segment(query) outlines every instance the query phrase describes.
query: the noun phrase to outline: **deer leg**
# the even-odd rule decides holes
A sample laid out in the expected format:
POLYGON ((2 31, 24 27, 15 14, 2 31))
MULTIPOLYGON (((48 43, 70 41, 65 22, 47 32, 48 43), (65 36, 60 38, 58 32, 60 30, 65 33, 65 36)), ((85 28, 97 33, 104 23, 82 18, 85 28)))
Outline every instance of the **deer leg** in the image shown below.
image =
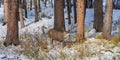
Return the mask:
POLYGON ((53 40, 54 39, 50 38, 50 43, 52 49, 53 47, 53 40))

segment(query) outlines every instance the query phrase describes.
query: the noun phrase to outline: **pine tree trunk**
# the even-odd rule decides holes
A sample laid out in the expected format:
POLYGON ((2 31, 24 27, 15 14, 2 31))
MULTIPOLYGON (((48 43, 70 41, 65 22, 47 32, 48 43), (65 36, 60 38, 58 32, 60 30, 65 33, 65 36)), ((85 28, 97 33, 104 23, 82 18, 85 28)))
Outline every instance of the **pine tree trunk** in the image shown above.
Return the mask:
POLYGON ((9 4, 8 0, 4 0, 4 20, 3 25, 5 25, 9 19, 8 16, 9 18, 9 6, 8 8, 9 4))
POLYGON ((40 13, 41 11, 41 9, 40 0, 38 0, 38 9, 40 13))
POLYGON ((0 2, 0 9, 1 7, 1 0, 0 2))
POLYGON ((71 24, 71 19, 70 15, 71 11, 71 0, 67 0, 67 5, 68 17, 68 24, 71 24))
POLYGON ((64 5, 63 7, 64 3, 63 4, 64 0, 54 0, 55 4, 54 5, 54 28, 57 30, 61 31, 65 31, 65 27, 64 18, 64 5))
POLYGON ((76 0, 73 1, 74 7, 74 22, 76 25, 77 21, 77 17, 76 6, 76 0))
POLYGON ((37 0, 34 0, 34 4, 35 10, 35 22, 38 22, 39 21, 38 16, 38 11, 37 0))
POLYGON ((14 45, 18 45, 19 44, 19 40, 18 29, 18 20, 17 19, 19 18, 16 17, 18 12, 19 12, 19 8, 18 10, 19 4, 19 0, 9 0, 9 7, 10 11, 9 9, 10 14, 8 18, 9 18, 7 26, 7 33, 6 38, 4 42, 4 46, 7 46, 12 44, 13 42, 14 45), (13 27, 14 27, 14 28, 13 29, 13 27))
POLYGON ((98 32, 102 32, 103 26, 103 15, 102 4, 102 0, 95 0, 94 5, 94 26, 93 26, 96 30, 98 32))
POLYGON ((85 0, 78 0, 77 3, 77 41, 84 40, 84 26, 85 14, 85 0))
POLYGON ((112 18, 113 8, 112 8, 113 6, 112 2, 113 4, 113 0, 107 0, 107 4, 106 2, 107 6, 106 4, 106 10, 104 20, 103 32, 103 36, 107 39, 109 39, 111 37, 111 33, 112 23, 112 18))
POLYGON ((22 4, 21 0, 19 0, 19 15, 21 27, 22 28, 26 27, 25 26, 22 13, 22 4))
POLYGON ((23 4, 25 12, 25 18, 29 17, 27 15, 27 4, 26 0, 23 0, 23 4))
POLYGON ((32 0, 30 0, 30 10, 32 10, 32 0))
POLYGON ((118 21, 118 26, 119 32, 118 35, 120 40, 120 17, 118 21))
POLYGON ((51 5, 53 9, 53 0, 51 0, 51 5))
POLYGON ((47 0, 45 0, 44 3, 45 7, 47 7, 47 0))

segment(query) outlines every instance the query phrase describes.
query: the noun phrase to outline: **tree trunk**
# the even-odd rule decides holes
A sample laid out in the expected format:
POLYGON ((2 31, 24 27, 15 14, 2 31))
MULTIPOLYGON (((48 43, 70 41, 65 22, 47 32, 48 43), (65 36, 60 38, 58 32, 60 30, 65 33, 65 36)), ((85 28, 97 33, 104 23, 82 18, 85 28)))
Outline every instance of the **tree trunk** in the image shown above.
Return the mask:
POLYGON ((41 9, 40 0, 38 0, 38 11, 41 12, 41 9))
POLYGON ((34 4, 35 10, 35 22, 38 22, 39 21, 38 16, 38 11, 37 0, 34 0, 34 4))
POLYGON ((118 24, 118 31, 119 29, 118 33, 120 39, 120 19, 119 17, 118 24))
POLYGON ((44 4, 46 8, 47 6, 47 0, 44 0, 44 4))
POLYGON ((102 32, 103 26, 103 15, 102 4, 102 0, 95 0, 94 5, 94 26, 93 26, 96 30, 98 32, 102 32))
POLYGON ((74 7, 74 22, 76 25, 77 21, 77 17, 76 6, 76 0, 73 1, 74 7))
POLYGON ((84 40, 84 26, 85 14, 85 0, 78 0, 77 3, 77 41, 84 40))
POLYGON ((32 0, 30 0, 30 10, 32 10, 32 0))
POLYGON ((67 5, 68 17, 68 24, 71 24, 71 19, 70 15, 71 11, 71 0, 67 0, 67 5))
POLYGON ((9 4, 8 0, 4 0, 4 20, 3 25, 5 25, 9 19, 8 17, 10 16, 9 13, 9 6, 8 8, 9 4))
POLYGON ((29 17, 27 15, 27 4, 26 0, 23 0, 23 6, 25 7, 23 7, 25 11, 25 18, 29 17))
MULTIPOLYGON (((86 3, 86 7, 88 8, 92 8, 93 7, 92 4, 92 0, 87 0, 86 3)), ((95 2, 95 0, 94 0, 94 4, 95 2)), ((98 5, 99 5, 99 4, 98 3, 98 5)))
POLYGON ((26 27, 25 26, 22 13, 22 4, 21 0, 19 0, 19 15, 21 27, 22 28, 26 27))
POLYGON ((113 7, 112 9, 113 5, 112 7, 113 3, 112 5, 113 0, 107 0, 106 2, 107 6, 106 4, 106 10, 104 19, 103 32, 103 36, 107 39, 109 39, 111 37, 111 33, 112 23, 112 17, 113 7))
POLYGON ((0 2, 0 9, 1 7, 1 0, 0 2))
POLYGON ((55 19, 54 24, 54 28, 57 30, 61 31, 65 31, 65 27, 64 18, 64 5, 63 7, 64 3, 63 4, 64 0, 54 0, 55 4, 54 5, 54 21, 55 19))
POLYGON ((51 5, 53 9, 53 0, 51 0, 51 5))
POLYGON ((19 0, 9 0, 9 7, 10 11, 9 9, 10 14, 8 18, 9 18, 7 26, 7 33, 6 38, 4 42, 4 46, 7 46, 12 44, 13 42, 14 45, 18 45, 19 44, 19 40, 18 29, 18 20, 17 19, 19 18, 16 17, 19 10, 18 8, 19 6, 19 0), (13 27, 14 27, 14 28, 13 29, 13 27))

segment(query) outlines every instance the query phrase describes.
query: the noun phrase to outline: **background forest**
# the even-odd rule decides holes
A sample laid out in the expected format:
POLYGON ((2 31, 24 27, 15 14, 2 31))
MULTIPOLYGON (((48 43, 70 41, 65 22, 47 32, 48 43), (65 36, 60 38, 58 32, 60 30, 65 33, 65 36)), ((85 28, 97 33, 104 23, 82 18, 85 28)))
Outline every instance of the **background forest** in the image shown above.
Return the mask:
POLYGON ((120 60, 120 0, 0 0, 0 60, 120 60))

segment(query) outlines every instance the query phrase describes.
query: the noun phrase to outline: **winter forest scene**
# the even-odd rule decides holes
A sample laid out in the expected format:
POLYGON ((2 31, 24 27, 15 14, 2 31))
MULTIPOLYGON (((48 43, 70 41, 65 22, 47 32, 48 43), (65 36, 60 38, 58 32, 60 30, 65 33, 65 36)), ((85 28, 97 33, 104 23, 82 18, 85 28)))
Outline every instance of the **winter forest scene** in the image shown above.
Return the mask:
POLYGON ((120 60, 120 0, 0 0, 0 60, 120 60))

